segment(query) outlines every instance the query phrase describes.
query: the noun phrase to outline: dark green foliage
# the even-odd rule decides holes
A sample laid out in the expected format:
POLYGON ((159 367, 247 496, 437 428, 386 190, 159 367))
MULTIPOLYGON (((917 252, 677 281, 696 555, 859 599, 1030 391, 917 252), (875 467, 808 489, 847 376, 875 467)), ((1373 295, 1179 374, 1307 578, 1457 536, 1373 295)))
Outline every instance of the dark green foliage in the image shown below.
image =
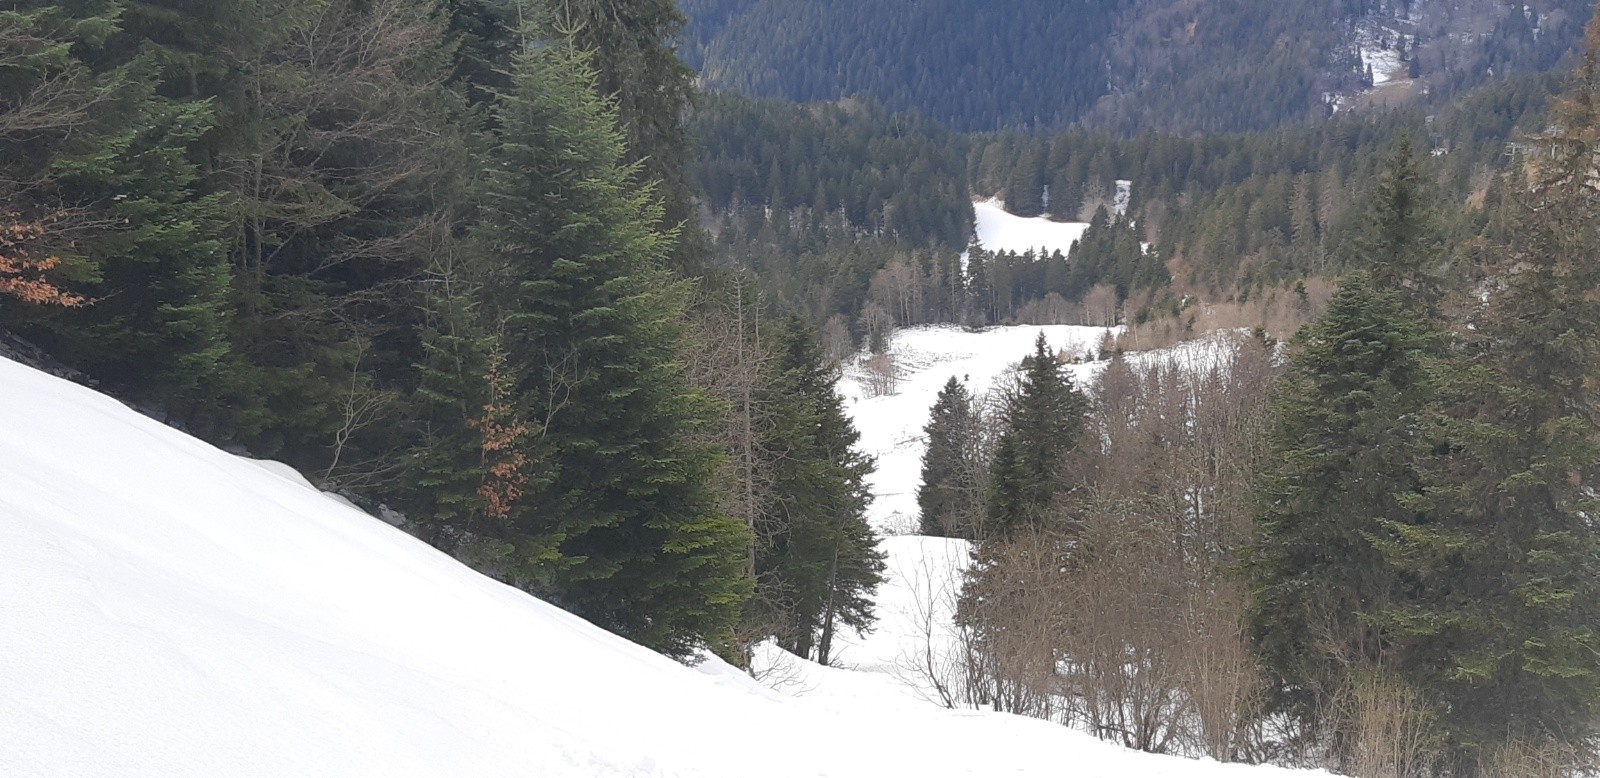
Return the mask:
POLYGON ((546 36, 568 37, 577 48, 591 54, 591 65, 596 71, 596 90, 613 105, 626 144, 625 161, 637 165, 636 179, 653 184, 664 205, 660 225, 678 232, 671 257, 676 267, 693 270, 702 265, 703 240, 694 217, 694 191, 687 166, 691 149, 684 121, 695 100, 694 72, 680 60, 673 48, 685 22, 674 0, 546 0, 546 36))
POLYGON ((1362 229, 1352 239, 1360 267, 1369 268, 1376 288, 1400 290, 1403 300, 1423 310, 1433 310, 1441 296, 1441 280, 1438 266, 1441 252, 1435 241, 1438 231, 1427 199, 1433 189, 1424 185, 1409 133, 1402 133, 1397 150, 1378 179, 1366 205, 1369 211, 1362 229))
POLYGON ((1424 410, 1434 398, 1429 359, 1430 335, 1421 316, 1408 310, 1394 288, 1378 288, 1365 273, 1347 278, 1322 318, 1302 331, 1274 410, 1271 468, 1263 478, 1251 572, 1255 587, 1251 619, 1253 640, 1268 669, 1278 703, 1313 721, 1345 687, 1351 672, 1380 664, 1400 667, 1413 660, 1413 648, 1380 626, 1380 614, 1414 594, 1415 571, 1382 551, 1382 539, 1395 527, 1413 527, 1424 521, 1408 503, 1422 491, 1417 465, 1429 447, 1424 410))
POLYGON ((796 3, 762 0, 734 5, 716 0, 691 0, 683 5, 691 21, 688 55, 710 86, 799 102, 823 101, 858 95, 874 98, 897 110, 912 110, 965 130, 1070 122, 1106 91, 1103 67, 1108 33, 1123 2, 1075 3, 1068 7, 1048 0, 967 0, 848 2, 836 0, 796 3))
POLYGON ((1019 386, 1007 402, 1003 417, 1004 430, 1000 435, 991 468, 990 487, 984 532, 987 537, 1006 537, 1023 527, 1037 525, 1054 499, 1069 487, 1069 475, 1066 471, 1067 455, 1076 446, 1084 430, 1088 401, 1073 383, 1070 373, 1048 346, 1041 331, 1032 354, 1023 360, 1019 386))
POLYGON ((682 293, 662 276, 670 237, 654 230, 660 207, 634 183, 613 118, 593 91, 583 57, 565 45, 553 45, 517 58, 511 85, 496 114, 500 129, 484 185, 484 221, 475 236, 500 279, 487 287, 494 315, 504 329, 505 371, 516 378, 511 403, 537 440, 531 449, 536 472, 527 495, 507 517, 517 546, 534 550, 509 570, 512 577, 600 625, 667 653, 683 654, 703 640, 728 641, 747 592, 741 569, 746 538, 744 526, 716 513, 707 484, 715 453, 687 439, 690 431, 710 418, 704 399, 688 387, 677 361, 682 293), (541 551, 547 544, 557 551, 553 563, 541 551))
POLYGON ((873 462, 853 449, 859 437, 834 390, 835 374, 824 362, 813 328, 794 316, 779 325, 771 376, 765 389, 773 423, 766 445, 772 458, 772 487, 781 497, 769 504, 757 522, 756 569, 758 618, 770 624, 785 650, 828 664, 834 636, 841 627, 866 630, 874 619, 872 597, 882 579, 883 563, 875 533, 864 518, 869 496, 864 482, 873 462))
POLYGON ((691 129, 702 154, 694 170, 709 207, 745 240, 775 241, 802 251, 813 247, 783 236, 784 222, 799 220, 809 234, 837 231, 852 238, 871 236, 892 239, 917 248, 935 244, 954 250, 964 246, 972 227, 972 210, 968 200, 962 138, 914 116, 891 114, 869 103, 799 107, 716 94, 697 113, 691 129), (754 229, 739 229, 755 213, 762 223, 754 229))
POLYGON ((1375 665, 1422 693, 1434 737, 1442 747, 1441 774, 1484 775, 1508 747, 1589 749, 1594 741, 1600 694, 1600 537, 1591 518, 1599 507, 1590 485, 1600 476, 1600 419, 1594 391, 1600 356, 1591 333, 1600 326, 1599 199, 1592 184, 1593 154, 1600 137, 1600 28, 1592 26, 1591 52, 1548 132, 1529 141, 1538 151, 1503 188, 1510 198, 1506 214, 1490 220, 1481 278, 1460 303, 1466 313, 1447 350, 1429 333, 1429 241, 1403 151, 1376 192, 1373 219, 1364 243, 1387 281, 1354 278, 1308 335, 1280 407, 1276 441, 1282 465, 1267 482, 1257 559, 1256 638, 1285 698, 1307 716, 1323 711, 1347 674, 1375 665))
MULTIPOLYGON (((497 397, 492 372, 504 369, 504 351, 483 318, 483 280, 472 278, 470 256, 466 262, 442 264, 433 268, 435 276, 427 288, 428 312, 419 336, 422 353, 410 433, 413 448, 404 459, 399 485, 389 496, 406 516, 413 532, 441 550, 455 552, 477 539, 504 540, 506 510, 490 511, 481 488, 494 477, 486 469, 485 436, 481 424, 490 405, 507 404, 509 398, 497 397)), ((530 475, 521 470, 507 475, 516 478, 530 475)))
POLYGON ((159 399, 172 411, 191 410, 201 398, 217 396, 227 358, 228 282, 221 199, 203 194, 187 150, 215 126, 210 106, 175 102, 157 95, 153 58, 147 55, 94 72, 122 12, 120 3, 94 3, 77 15, 55 8, 0 13, 0 129, 0 180, 1 208, 46 225, 42 251, 62 258, 75 290, 93 300, 91 306, 14 318, 8 323, 62 359, 141 399, 159 399))
POLYGON ((972 538, 975 523, 981 513, 980 434, 973 396, 953 375, 939 393, 924 429, 927 439, 917 497, 920 514, 921 535, 972 538))
POLYGON ((1463 775, 1509 740, 1579 745, 1592 741, 1600 699, 1600 533, 1592 518, 1600 508, 1591 486, 1600 478, 1600 412, 1595 389, 1600 360, 1594 334, 1600 326, 1600 219, 1600 195, 1592 184, 1594 152, 1600 136, 1600 23, 1591 25, 1589 53, 1569 92, 1556 103, 1557 124, 1551 133, 1531 141, 1544 148, 1531 163, 1532 187, 1520 183, 1506 235, 1487 250, 1492 286, 1461 337, 1464 362, 1444 382, 1444 448, 1427 460, 1428 490, 1415 506, 1433 519, 1427 527, 1394 527, 1391 552, 1416 564, 1420 581, 1415 603, 1388 614, 1384 626, 1413 640, 1427 652, 1418 676, 1439 696, 1449 751, 1463 775))

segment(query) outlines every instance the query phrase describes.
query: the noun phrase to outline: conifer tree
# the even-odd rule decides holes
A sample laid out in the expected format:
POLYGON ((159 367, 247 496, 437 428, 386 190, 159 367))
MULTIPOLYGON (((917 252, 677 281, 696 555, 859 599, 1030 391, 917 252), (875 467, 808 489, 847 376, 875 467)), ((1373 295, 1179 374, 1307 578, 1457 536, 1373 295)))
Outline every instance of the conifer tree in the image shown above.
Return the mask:
POLYGON ((96 304, 12 320, 10 324, 60 358, 118 389, 159 401, 172 411, 216 392, 228 354, 227 331, 230 314, 220 199, 201 194, 196 166, 188 155, 200 137, 215 128, 214 110, 207 105, 177 102, 158 95, 156 57, 146 53, 118 62, 108 42, 119 33, 123 3, 102 1, 0 14, 0 189, 0 197, 14 217, 40 228, 22 248, 50 258, 81 297, 96 304))
POLYGON ((1386 526, 1412 526, 1421 520, 1407 502, 1422 489, 1417 463, 1427 448, 1422 412, 1433 397, 1428 357, 1430 337, 1421 317, 1407 311, 1395 289, 1377 289, 1369 275, 1359 273, 1347 278, 1322 318, 1303 330, 1279 394, 1271 438, 1273 470, 1263 478, 1256 544, 1251 567, 1255 590, 1252 613, 1252 636, 1276 687, 1277 703, 1312 721, 1345 689, 1349 674, 1384 663, 1403 663, 1406 649, 1376 624, 1379 614, 1405 600, 1410 569, 1384 552, 1380 542, 1386 526))
POLYGON ((774 373, 767 388, 773 422, 767 445, 773 458, 772 490, 777 496, 760 519, 756 563, 758 601, 778 633, 779 644, 791 652, 826 664, 831 658, 833 636, 843 627, 866 630, 874 619, 872 596, 882 579, 883 563, 875 533, 864 517, 869 497, 864 480, 873 462, 854 449, 859 437, 834 390, 835 374, 825 363, 813 328, 797 317, 789 317, 776 328, 774 373))
POLYGON ((591 54, 591 66, 596 69, 596 89, 614 105, 625 142, 625 161, 636 165, 635 174, 640 181, 653 183, 663 204, 661 225, 676 231, 671 260, 678 268, 697 268, 703 260, 703 239, 693 218, 692 187, 686 170, 691 145, 683 122, 695 101, 694 72, 678 58, 674 46, 686 21, 674 0, 547 0, 551 32, 569 36, 575 46, 591 54))
POLYGON ((1379 289, 1400 289, 1404 301, 1425 310, 1432 310, 1442 294, 1438 265, 1441 253, 1435 243, 1438 232, 1430 201, 1430 188, 1425 185, 1409 132, 1402 132, 1397 149, 1378 178, 1375 188, 1367 198, 1365 220, 1354 240, 1358 267, 1371 273, 1373 282, 1379 289))
POLYGON ((539 464, 522 501, 509 514, 520 563, 508 575, 592 621, 658 650, 680 656, 701 642, 728 642, 749 588, 742 574, 747 534, 742 523, 717 513, 708 483, 715 465, 715 451, 689 440, 690 431, 710 418, 705 400, 689 388, 679 362, 683 294, 660 270, 671 238, 655 229, 660 207, 633 181, 612 114, 592 91, 593 75, 571 46, 556 44, 519 54, 497 113, 499 131, 488 159, 483 199, 484 223, 475 236, 492 271, 503 275, 489 287, 493 315, 504 327, 505 370, 515 377, 513 401, 523 422, 538 429, 539 442, 529 458, 539 464), (546 560, 546 547, 555 548, 558 559, 546 560))
POLYGON ((1390 526, 1392 553, 1417 565, 1418 593, 1410 604, 1386 612, 1380 626, 1418 645, 1417 678, 1439 698, 1440 718, 1455 775, 1474 775, 1507 743, 1591 745, 1600 711, 1600 532, 1592 518, 1600 511, 1593 484, 1600 482, 1600 351, 1593 334, 1600 330, 1600 190, 1594 179, 1596 149, 1600 147, 1600 21, 1589 27, 1589 49, 1569 91, 1555 103, 1554 130, 1532 141, 1544 148, 1526 170, 1530 182, 1520 183, 1507 236, 1490 249, 1494 276, 1462 335, 1465 363, 1448 374, 1444 387, 1444 448, 1426 462, 1427 492, 1415 505, 1431 519, 1425 526, 1390 526))
POLYGON ((921 533, 925 535, 972 538, 981 503, 979 492, 981 485, 978 475, 979 461, 978 440, 980 432, 971 394, 953 375, 939 393, 930 414, 930 420, 924 428, 927 440, 917 497, 920 514, 921 533))
POLYGON ((1004 536, 1018 528, 1038 521, 1053 499, 1067 487, 1066 455, 1075 447, 1085 428, 1088 402, 1041 333, 1036 340, 1034 352, 1023 360, 1020 386, 1005 408, 1002 431, 990 475, 990 492, 985 527, 986 534, 1004 536))

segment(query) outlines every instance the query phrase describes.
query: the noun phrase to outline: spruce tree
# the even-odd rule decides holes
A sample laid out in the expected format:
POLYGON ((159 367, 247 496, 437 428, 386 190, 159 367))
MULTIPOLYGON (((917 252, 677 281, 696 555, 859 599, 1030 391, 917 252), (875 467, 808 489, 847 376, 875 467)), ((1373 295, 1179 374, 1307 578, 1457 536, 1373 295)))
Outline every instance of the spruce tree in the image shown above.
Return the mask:
POLYGON ((873 462, 855 449, 859 436, 847 416, 835 389, 836 375, 824 360, 813 328, 795 316, 782 321, 774 335, 775 357, 766 392, 773 422, 766 445, 772 458, 772 492, 777 495, 758 522, 758 543, 756 551, 757 599, 782 647, 800 656, 813 656, 825 665, 830 659, 833 637, 842 626, 865 631, 874 619, 872 596, 882 579, 883 557, 876 547, 877 537, 865 517, 869 496, 865 481, 873 462))
POLYGON ((158 95, 156 58, 148 53, 117 62, 107 43, 118 34, 123 4, 105 1, 0 13, 0 128, 13 128, 0 134, 0 210, 42 226, 35 249, 60 259, 62 271, 92 304, 11 319, 8 323, 62 360, 84 370, 110 387, 182 412, 204 397, 215 397, 229 351, 226 338, 230 314, 221 199, 201 193, 191 152, 199 138, 215 128, 214 110, 208 105, 177 102, 158 95))
POLYGON ((1590 24, 1588 51, 1569 92, 1555 103, 1554 131, 1531 141, 1542 147, 1525 172, 1532 183, 1507 188, 1519 192, 1506 236, 1489 249, 1493 276, 1461 337, 1465 360, 1445 377, 1444 446, 1426 462, 1427 491, 1415 505, 1431 519, 1427 525, 1392 527, 1392 554, 1416 561, 1419 593, 1411 604, 1387 612, 1381 626, 1419 645, 1418 678, 1440 698, 1440 719, 1456 775, 1474 775, 1507 743, 1592 745, 1600 712, 1600 532, 1593 519, 1600 511, 1593 484, 1600 482, 1600 350, 1593 333, 1600 332, 1600 191, 1594 184, 1595 149, 1600 147, 1600 21, 1590 24))
POLYGON ((1423 181, 1421 164, 1416 158, 1410 134, 1402 131, 1397 149, 1387 163, 1365 203, 1366 215, 1353 240, 1358 269, 1368 270, 1377 288, 1400 290, 1403 302, 1423 310, 1433 310, 1442 293, 1439 262, 1443 254, 1435 244, 1438 233, 1430 199, 1431 190, 1423 181))
POLYGON ((474 237, 503 278, 490 286, 520 419, 537 441, 529 457, 535 470, 523 498, 508 515, 523 562, 508 575, 596 623, 663 652, 682 655, 700 643, 729 641, 749 586, 742 574, 747 529, 716 511, 708 484, 717 456, 711 447, 690 442, 689 434, 711 417, 705 399, 688 387, 679 361, 683 295, 661 269, 671 238, 655 229, 660 210, 649 189, 636 186, 611 112, 596 94, 584 57, 565 44, 519 53, 496 115, 499 130, 487 163, 482 204, 485 221, 474 237), (543 549, 555 547, 559 559, 547 562, 543 549))
POLYGON ((1047 342, 1041 330, 1036 340, 1034 352, 1023 360, 1021 380, 1016 394, 1008 399, 1003 418, 1004 429, 998 442, 990 478, 990 494, 984 530, 990 536, 1003 536, 1020 527, 1038 521, 1055 497, 1067 487, 1066 456, 1076 445, 1085 428, 1088 401, 1074 385, 1071 375, 1047 342))
POLYGON ((549 25, 553 34, 569 36, 576 47, 591 54, 598 92, 613 103, 625 142, 625 161, 636 165, 635 174, 640 181, 652 183, 663 203, 662 226, 676 229, 676 238, 670 258, 675 267, 693 269, 702 264, 705 238, 700 234, 694 217, 693 190, 687 171, 691 145, 683 122, 696 101, 695 72, 681 61, 673 47, 687 21, 673 0, 549 0, 549 25))
POLYGON ((1249 568, 1253 579, 1252 637, 1272 680, 1277 704, 1311 722, 1344 690, 1351 672, 1407 662, 1406 647, 1377 625, 1379 614, 1408 598, 1410 573, 1403 560, 1389 558, 1380 543, 1390 526, 1413 526, 1421 521, 1407 501, 1422 489, 1417 464, 1427 445, 1423 411, 1433 397, 1428 355, 1431 337, 1421 318, 1407 311, 1396 290, 1376 288, 1370 276, 1360 273, 1347 278, 1322 318, 1302 331, 1277 400, 1271 437, 1273 467, 1262 481, 1256 545, 1249 568))
POLYGON ((977 477, 979 466, 977 445, 980 432, 971 394, 953 375, 939 393, 930 413, 930 420, 924 429, 927 439, 917 497, 920 514, 921 533, 925 535, 972 538, 978 517, 973 504, 982 505, 975 497, 981 486, 977 477))

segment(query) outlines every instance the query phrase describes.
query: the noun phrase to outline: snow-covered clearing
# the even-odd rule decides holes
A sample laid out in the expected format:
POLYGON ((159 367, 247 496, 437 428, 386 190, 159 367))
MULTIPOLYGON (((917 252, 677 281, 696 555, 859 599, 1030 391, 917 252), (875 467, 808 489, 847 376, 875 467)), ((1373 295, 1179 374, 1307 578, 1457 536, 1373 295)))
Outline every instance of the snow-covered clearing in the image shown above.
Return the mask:
MULTIPOLYGON (((937 325, 896 330, 888 347, 895 366, 896 386, 891 393, 871 397, 871 381, 859 363, 847 366, 838 386, 847 410, 861 435, 860 449, 876 459, 876 469, 868 482, 874 497, 868 518, 881 531, 904 533, 915 531, 918 512, 915 493, 920 480, 921 456, 926 443, 922 432, 939 391, 952 376, 965 383, 974 396, 985 394, 1008 368, 1032 352, 1038 333, 1044 333, 1051 348, 1086 355, 1095 353, 1106 332, 1106 328, 1073 326, 1005 326, 972 331, 953 325, 937 325)), ((1074 377, 1083 386, 1097 368, 1087 363, 1073 366, 1074 377)))
MULTIPOLYGON (((1032 352, 1037 335, 1042 332, 1051 348, 1085 360, 1069 366, 1077 386, 1086 389, 1107 362, 1092 361, 1105 334, 1121 328, 1021 325, 970 330, 956 325, 929 325, 896 330, 888 346, 896 374, 891 392, 875 394, 873 376, 863 367, 864 353, 845 366, 837 388, 861 437, 859 449, 876 459, 876 470, 868 481, 873 497, 868 519, 881 532, 900 535, 916 532, 919 513, 915 499, 926 441, 923 431, 940 388, 954 376, 977 398, 987 393, 1010 367, 1032 352)), ((1166 349, 1132 354, 1129 358, 1136 362, 1171 359, 1199 370, 1217 364, 1226 333, 1216 333, 1166 349)))
MULTIPOLYGON (((945 711, 904 694, 886 675, 822 668, 795 660, 797 688, 774 692, 716 660, 687 669, 522 593, 495 583, 401 532, 316 491, 283 469, 240 459, 146 418, 89 390, 0 358, 0 685, 0 773, 9 776, 651 776, 942 776, 1047 775, 1217 778, 1308 774, 1132 753, 1053 724, 1000 714, 945 711)), ((897 649, 888 623, 883 631, 845 649, 871 662, 897 649)), ((902 556, 929 558, 924 541, 902 556)))
POLYGON ((1360 51, 1363 66, 1371 71, 1373 87, 1378 87, 1402 77, 1405 72, 1405 67, 1401 60, 1400 53, 1391 49, 1364 47, 1360 51))
POLYGON ((1009 251, 1021 254, 1031 249, 1048 254, 1057 250, 1068 256, 1072 244, 1079 239, 1088 227, 1088 223, 1074 222, 1057 222, 1045 217, 1021 217, 1006 212, 1002 200, 990 199, 973 203, 978 241, 985 249, 992 252, 1009 251))

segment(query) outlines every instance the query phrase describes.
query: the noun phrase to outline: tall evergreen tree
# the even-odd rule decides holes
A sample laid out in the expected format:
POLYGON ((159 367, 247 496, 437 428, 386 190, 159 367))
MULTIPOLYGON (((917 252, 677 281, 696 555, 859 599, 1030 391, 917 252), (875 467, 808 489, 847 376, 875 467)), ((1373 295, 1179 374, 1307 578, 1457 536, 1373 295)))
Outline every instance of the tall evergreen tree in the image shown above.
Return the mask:
POLYGON ((1359 273, 1347 278, 1322 318, 1302 331, 1278 397, 1271 440, 1273 469, 1263 478, 1255 548, 1250 569, 1253 579, 1252 636, 1272 679, 1278 704, 1312 722, 1344 691, 1352 673, 1407 662, 1407 647, 1378 626, 1379 615, 1410 597, 1411 570, 1385 553, 1380 545, 1387 526, 1414 526, 1421 521, 1407 500, 1419 494, 1422 482, 1416 467, 1427 446, 1423 412, 1432 398, 1428 332, 1421 316, 1407 310, 1396 290, 1377 288, 1369 275, 1359 273))
POLYGON ((823 357, 814 329, 797 317, 790 317, 777 327, 773 375, 767 388, 773 421, 768 448, 774 458, 772 490, 777 496, 759 522, 756 564, 758 602, 777 631, 780 645, 799 656, 814 656, 825 665, 831 658, 833 636, 843 627, 866 630, 874 619, 872 596, 882 579, 883 557, 876 547, 877 537, 864 516, 869 498, 865 480, 873 462, 855 449, 859 436, 845 413, 834 387, 836 376, 823 357))
POLYGON ((1374 190, 1367 198, 1364 223, 1354 239, 1358 267, 1371 273, 1373 283, 1380 289, 1390 288, 1400 290, 1406 302, 1431 310, 1442 294, 1439 261, 1443 255, 1436 244, 1438 230, 1430 201, 1430 189, 1423 180, 1421 164, 1416 158, 1409 132, 1401 132, 1397 149, 1378 178, 1374 190))
POLYGON ((998 442, 990 478, 990 494, 984 530, 986 535, 1003 536, 1022 526, 1038 521, 1053 499, 1067 487, 1066 456, 1077 444, 1085 429, 1088 402, 1041 332, 1036 340, 1034 352, 1023 360, 1021 380, 1016 394, 1008 399, 1003 418, 1004 429, 998 442))
POLYGON ((693 218, 692 190, 687 171, 689 144, 684 122, 695 99, 694 72, 678 58, 674 47, 686 21, 674 0, 546 0, 552 33, 568 36, 579 49, 591 53, 598 91, 613 102, 625 141, 625 161, 637 165, 635 173, 642 182, 653 182, 663 203, 662 226, 677 231, 671 259, 680 267, 697 267, 703 259, 700 234, 693 218))
POLYGON ((982 466, 978 450, 979 428, 972 395, 953 375, 939 393, 930 413, 930 420, 924 429, 927 439, 917 497, 920 514, 921 533, 925 535, 971 538, 982 507, 978 469, 982 466))
POLYGON ((94 304, 8 322, 59 357, 115 388, 182 412, 204 397, 215 397, 229 353, 226 336, 230 313, 221 201, 202 193, 190 154, 200 137, 215 128, 213 108, 158 96, 156 58, 146 53, 118 62, 108 50, 108 42, 119 33, 123 4, 111 1, 0 12, 0 189, 1 209, 42 226, 34 248, 61 259, 62 269, 94 304))
POLYGON ((1428 489, 1415 505, 1431 518, 1427 526, 1391 526, 1393 555, 1417 561, 1420 593, 1410 605, 1387 612, 1381 626, 1421 646, 1417 677, 1437 695, 1455 775, 1475 775, 1507 742, 1592 746, 1600 713, 1600 531, 1593 521, 1600 509, 1593 486, 1600 478, 1600 350, 1593 335, 1600 329, 1600 191, 1594 180, 1596 149, 1600 147, 1600 25, 1599 20, 1590 26, 1589 48, 1570 90, 1556 102, 1553 132, 1533 140, 1543 151, 1529 162, 1530 184, 1518 198, 1506 237, 1490 249, 1494 275, 1462 336, 1467 365, 1451 372, 1446 383, 1445 438, 1449 446, 1427 462, 1428 489))
POLYGON ((689 442, 689 432, 710 417, 704 398, 689 389, 679 362, 683 290, 669 283, 661 268, 671 237, 654 228, 661 211, 649 191, 635 185, 612 114, 592 91, 593 75, 573 47, 557 44, 519 54, 496 116, 500 128, 486 166, 483 202, 484 222, 475 237, 503 280, 491 286, 494 314, 502 323, 516 409, 537 440, 527 495, 507 516, 524 562, 509 575, 592 621, 661 651, 681 655, 702 642, 728 641, 748 591, 743 571, 746 530, 741 523, 716 513, 707 482, 716 463, 713 449, 689 442))

